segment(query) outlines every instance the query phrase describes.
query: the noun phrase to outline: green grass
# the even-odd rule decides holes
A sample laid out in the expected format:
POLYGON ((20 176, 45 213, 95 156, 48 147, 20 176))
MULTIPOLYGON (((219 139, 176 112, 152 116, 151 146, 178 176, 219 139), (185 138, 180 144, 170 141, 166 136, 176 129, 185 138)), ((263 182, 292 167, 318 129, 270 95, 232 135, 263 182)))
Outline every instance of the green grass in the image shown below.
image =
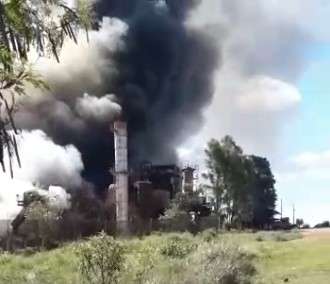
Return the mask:
POLYGON ((23 283, 65 284, 78 283, 76 267, 76 260, 71 246, 66 246, 68 247, 48 252, 43 252, 35 254, 31 256, 15 255, 4 255, 0 256, 0 283, 16 284, 23 283))
POLYGON ((290 283, 308 284, 312 283, 323 284, 330 283, 330 235, 329 238, 316 239, 300 239, 287 242, 269 242, 261 243, 258 247, 258 266, 259 270, 258 283, 267 283, 271 284, 283 283, 284 279, 288 279, 290 283))
MULTIPOLYGON (((231 233, 216 235, 212 232, 205 232, 196 237, 187 234, 180 235, 186 242, 183 249, 178 248, 169 241, 177 238, 178 234, 169 234, 163 235, 157 234, 140 239, 135 239, 122 241, 126 248, 126 260, 121 283, 146 283, 143 277, 147 275, 156 281, 151 283, 162 283, 158 275, 166 275, 167 283, 180 283, 177 278, 182 274, 187 273, 185 256, 191 254, 191 261, 199 256, 196 248, 197 244, 200 250, 206 249, 213 244, 228 243, 234 246, 239 246, 255 256, 254 262, 257 269, 257 274, 254 280, 255 283, 273 284, 284 283, 285 278, 291 283, 307 284, 311 283, 324 284, 330 283, 330 237, 301 239, 299 233, 266 233, 262 232, 254 234, 250 233, 231 233)), ((68 245, 63 248, 47 252, 38 253, 30 256, 16 255, 0 255, 0 284, 18 284, 22 283, 45 284, 74 284, 81 283, 77 269, 77 258, 74 252, 73 245, 68 245)), ((180 239, 179 243, 184 242, 180 239)))

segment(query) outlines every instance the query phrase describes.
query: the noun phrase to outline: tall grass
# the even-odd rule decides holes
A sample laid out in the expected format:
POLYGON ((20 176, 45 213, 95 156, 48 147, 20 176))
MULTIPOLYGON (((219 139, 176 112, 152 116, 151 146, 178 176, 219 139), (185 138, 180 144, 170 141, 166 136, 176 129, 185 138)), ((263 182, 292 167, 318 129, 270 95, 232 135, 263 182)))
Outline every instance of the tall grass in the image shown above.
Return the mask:
POLYGON ((187 233, 183 235, 173 234, 149 237, 135 246, 136 250, 131 251, 127 257, 127 271, 122 276, 120 283, 153 283, 165 284, 170 283, 177 284, 182 283, 197 284, 201 283, 210 284, 216 283, 227 284, 246 284, 251 283, 252 276, 256 273, 253 263, 254 256, 244 250, 237 245, 227 240, 216 237, 212 240, 205 241, 203 235, 195 237, 187 233))
MULTIPOLYGON (((195 236, 188 233, 177 234, 173 233, 167 234, 156 234, 138 239, 115 240, 122 250, 121 265, 120 269, 116 269, 119 273, 113 281, 120 284, 138 283, 149 284, 166 284, 170 283, 177 284, 214 284, 249 284, 255 272, 253 256, 231 241, 231 236, 215 234, 212 230, 195 236)), ((75 253, 77 247, 82 244, 74 244, 53 251, 38 253, 30 256, 18 255, 0 255, 0 283, 19 284, 23 283, 44 284, 52 283, 59 284, 83 284, 83 276, 78 269, 81 262, 81 254, 75 253)), ((97 240, 98 248, 104 247, 97 240)), ((96 238, 91 242, 85 242, 91 246, 96 238)), ((107 254, 105 247, 103 252, 107 254)), ((98 251, 92 249, 91 252, 98 251)))
POLYGON ((290 241, 302 238, 302 234, 298 231, 294 230, 292 231, 266 231, 260 232, 256 234, 256 241, 260 242, 263 241, 270 241, 283 242, 290 241))

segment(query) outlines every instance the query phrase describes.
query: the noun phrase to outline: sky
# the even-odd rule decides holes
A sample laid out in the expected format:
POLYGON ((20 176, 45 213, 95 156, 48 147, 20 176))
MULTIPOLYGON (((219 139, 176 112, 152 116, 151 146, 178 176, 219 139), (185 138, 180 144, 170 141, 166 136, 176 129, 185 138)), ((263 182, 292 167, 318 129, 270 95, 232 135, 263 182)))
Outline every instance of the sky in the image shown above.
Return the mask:
POLYGON ((330 43, 323 43, 311 46, 307 53, 309 60, 309 66, 298 81, 298 87, 302 95, 300 110, 297 120, 288 127, 287 145, 289 154, 292 160, 296 159, 296 163, 302 164, 298 172, 285 175, 281 169, 277 169, 284 175, 283 179, 280 173, 277 187, 280 198, 282 198, 284 203, 284 211, 286 215, 292 216, 292 204, 295 204, 297 217, 303 217, 305 221, 314 224, 330 218, 330 134, 329 116, 330 96, 329 73, 330 75, 330 43))
POLYGON ((270 160, 275 177, 278 196, 278 210, 281 198, 283 203, 283 215, 291 218, 294 204, 296 211, 295 218, 303 218, 305 222, 312 225, 330 219, 330 127, 329 123, 330 91, 329 77, 330 71, 330 20, 330 1, 318 0, 293 0, 285 1, 271 0, 267 1, 210 0, 202 2, 201 6, 193 12, 188 24, 194 27, 202 27, 218 40, 221 55, 220 66, 215 78, 215 89, 213 102, 205 111, 205 127, 178 150, 182 160, 202 165, 204 159, 203 150, 207 140, 213 138, 220 139, 229 133, 242 146, 246 154, 256 154, 266 157, 270 160))
MULTIPOLYGON (((204 151, 207 141, 213 138, 220 139, 226 135, 231 135, 247 154, 259 155, 269 159, 275 176, 278 199, 283 201, 283 214, 291 218, 293 203, 296 209, 296 218, 303 218, 305 222, 312 225, 330 219, 330 131, 329 126, 330 86, 328 78, 330 71, 330 0, 255 0, 251 1, 237 0, 201 0, 199 5, 189 15, 185 22, 186 28, 206 34, 219 51, 218 68, 214 75, 214 93, 212 102, 204 111, 204 126, 189 137, 185 143, 177 148, 182 163, 198 164, 201 171, 205 170, 204 161, 204 151)), ((19 177, 31 183, 37 180, 48 185, 55 183, 61 177, 63 186, 80 185, 80 175, 84 167, 80 154, 74 146, 58 146, 44 133, 39 130, 23 135, 22 156, 32 165, 19 172, 19 177), (31 155, 31 149, 37 144, 42 153, 52 152, 54 155, 31 155)), ((39 66, 49 78, 61 78, 60 82, 68 82, 73 74, 77 76, 82 72, 85 81, 98 85, 104 65, 102 54, 105 50, 114 51, 122 46, 120 38, 128 27, 120 21, 107 19, 106 28, 94 33, 94 45, 79 45, 79 52, 72 52, 71 47, 62 54, 62 64, 58 64, 39 66)), ((16 212, 16 191, 7 191, 11 193, 0 195, 0 204, 13 204, 11 212, 16 212)), ((93 117, 97 114, 82 102, 77 106, 81 114, 93 117)), ((89 106, 95 100, 95 110, 100 103, 87 94, 83 97, 89 106)), ((112 60, 105 62, 112 66, 112 60)), ((17 184, 16 188, 21 188, 21 184, 17 184)), ((114 106, 110 99, 109 106, 114 106)))

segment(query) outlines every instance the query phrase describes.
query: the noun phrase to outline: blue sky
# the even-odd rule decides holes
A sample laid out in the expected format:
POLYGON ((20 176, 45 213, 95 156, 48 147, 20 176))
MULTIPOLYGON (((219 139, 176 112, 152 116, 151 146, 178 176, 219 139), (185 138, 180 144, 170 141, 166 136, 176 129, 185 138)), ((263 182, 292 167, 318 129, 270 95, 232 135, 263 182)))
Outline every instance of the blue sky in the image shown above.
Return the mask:
MULTIPOLYGON (((323 153, 330 149, 330 123, 329 119, 330 111, 330 44, 316 44, 307 50, 306 55, 308 62, 308 66, 299 81, 297 86, 302 96, 302 100, 299 109, 299 113, 296 119, 286 129, 288 137, 286 138, 289 156, 293 156, 308 152, 319 153, 323 153)), ((308 174, 304 171, 296 174, 294 178, 288 181, 283 182, 279 181, 278 186, 279 197, 283 199, 285 215, 292 216, 292 204, 295 203, 297 212, 297 217, 303 217, 308 222, 314 224, 323 220, 330 219, 330 178, 324 177, 316 177, 315 174, 308 174)), ((330 167, 324 165, 320 168, 315 164, 314 171, 328 171, 330 177, 330 167)))
POLYGON ((321 150, 328 147, 330 143, 329 119, 330 95, 330 86, 329 82, 330 76, 330 44, 323 44, 321 45, 316 45, 308 51, 308 57, 309 65, 298 83, 298 87, 303 97, 301 108, 301 116, 294 126, 296 131, 295 135, 300 142, 296 151, 304 150, 308 147, 313 147, 314 150, 321 150))

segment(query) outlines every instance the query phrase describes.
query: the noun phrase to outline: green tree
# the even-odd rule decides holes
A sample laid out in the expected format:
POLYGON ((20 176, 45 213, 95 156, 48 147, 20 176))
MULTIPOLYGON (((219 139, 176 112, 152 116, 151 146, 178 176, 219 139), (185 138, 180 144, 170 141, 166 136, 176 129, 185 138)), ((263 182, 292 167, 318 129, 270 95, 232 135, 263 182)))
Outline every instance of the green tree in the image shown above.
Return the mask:
POLYGON ((302 228, 304 224, 304 220, 302 219, 296 219, 296 226, 297 224, 298 228, 302 228))
POLYGON ((219 226, 222 222, 221 217, 225 216, 227 220, 227 223, 232 224, 235 222, 241 224, 247 215, 246 205, 248 204, 248 192, 246 186, 248 184, 250 176, 250 164, 243 154, 242 150, 230 136, 225 136, 220 142, 216 140, 211 140, 205 152, 207 157, 206 164, 209 171, 203 176, 208 179, 210 183, 209 187, 212 189, 216 200, 216 210, 219 220, 219 226))
POLYGON ((275 180, 270 167, 270 164, 266 158, 259 157, 254 155, 250 156, 244 155, 243 151, 235 142, 232 137, 226 136, 220 142, 216 140, 211 140, 208 144, 206 151, 207 158, 206 163, 208 171, 204 176, 209 182, 209 186, 213 191, 216 201, 216 210, 219 220, 219 224, 225 221, 228 225, 239 227, 244 226, 263 227, 272 222, 273 217, 276 213, 275 208, 276 199, 275 180))
POLYGON ((276 205, 277 196, 275 186, 275 180, 273 175, 271 169, 269 161, 265 158, 260 157, 251 155, 247 158, 251 161, 252 172, 251 170, 251 182, 249 186, 249 191, 250 199, 252 203, 252 213, 253 217, 252 224, 255 227, 262 228, 265 226, 270 224, 273 220, 274 215, 277 213, 275 209, 276 205))
POLYGON ((59 53, 63 45, 65 38, 70 38, 77 43, 77 32, 81 27, 87 31, 91 26, 91 10, 87 0, 78 0, 76 8, 71 8, 65 4, 63 0, 0 0, 0 165, 5 172, 4 152, 6 149, 9 160, 9 168, 12 176, 12 161, 16 156, 18 164, 20 163, 15 136, 18 132, 15 126, 14 119, 14 113, 17 109, 16 96, 25 94, 25 86, 29 84, 37 88, 47 88, 47 84, 45 83, 40 75, 33 71, 31 64, 29 64, 28 58, 30 51, 35 51, 40 56, 54 56, 58 62, 60 59, 59 53))
POLYGON ((40 239, 40 244, 43 249, 49 245, 50 245, 52 239, 55 239, 56 223, 58 216, 57 212, 53 212, 48 205, 46 200, 42 200, 38 201, 35 201, 30 204, 26 210, 25 214, 27 223, 30 223, 31 227, 30 230, 34 230, 37 239, 40 239))
POLYGON ((204 213, 203 210, 204 209, 201 202, 200 195, 201 191, 200 190, 190 193, 184 193, 178 192, 171 202, 169 208, 165 212, 164 216, 160 216, 160 220, 165 223, 165 227, 170 230, 177 231, 184 231, 188 229, 193 230, 197 230, 198 222, 198 218, 204 213), (194 213, 194 219, 192 219, 191 213, 194 213))

